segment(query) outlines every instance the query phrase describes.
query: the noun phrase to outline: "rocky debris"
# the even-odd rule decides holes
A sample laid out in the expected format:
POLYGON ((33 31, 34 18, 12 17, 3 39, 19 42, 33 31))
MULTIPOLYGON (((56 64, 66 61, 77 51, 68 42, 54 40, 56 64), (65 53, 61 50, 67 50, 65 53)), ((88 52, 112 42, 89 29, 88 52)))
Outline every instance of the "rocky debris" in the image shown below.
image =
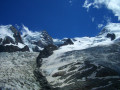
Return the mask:
POLYGON ((41 58, 46 58, 53 54, 53 51, 56 50, 57 50, 57 46, 53 45, 49 45, 47 46, 41 51, 40 52, 36 60, 37 67, 35 71, 34 69, 34 74, 39 82, 42 88, 42 90, 56 90, 58 89, 54 89, 48 82, 46 78, 41 71, 40 66, 41 68, 42 62, 43 59, 41 58))
POLYGON ((110 34, 112 33, 108 33, 106 37, 111 39, 111 41, 115 39, 115 37, 116 37, 114 33, 110 34))
POLYGON ((0 90, 41 90, 41 87, 38 81, 36 81, 36 78, 34 74, 34 70, 36 69, 36 57, 37 57, 39 53, 33 52, 14 52, 10 53, 6 52, 1 52, 0 55, 0 90))
POLYGON ((46 58, 53 54, 53 51, 58 49, 57 46, 53 45, 49 45, 47 46, 41 51, 40 52, 39 56, 37 58, 36 62, 38 67, 40 67, 42 62, 42 58, 46 58))
POLYGON ((62 76, 67 72, 63 71, 60 71, 55 73, 51 76, 53 77, 62 76))
MULTIPOLYGON (((61 75, 55 76, 58 77, 58 81, 63 81, 61 82, 55 83, 54 87, 58 90, 102 90, 100 89, 105 90, 116 90, 120 89, 120 85, 119 87, 120 81, 120 77, 118 73, 114 70, 103 66, 101 65, 94 64, 89 62, 86 63, 86 61, 83 63, 78 63, 80 62, 70 64, 65 68, 59 71, 59 73, 63 71, 64 73, 66 68, 67 71, 68 72, 61 75), (74 67, 75 65, 77 69, 69 70, 74 67), (105 72, 106 71, 108 72, 105 72)), ((55 75, 54 73, 53 75, 55 75)))
POLYGON ((69 45, 73 45, 74 44, 70 38, 62 40, 64 43, 58 46, 61 47, 59 46, 69 45))
POLYGON ((19 48, 18 46, 10 45, 6 46, 0 45, 0 52, 10 52, 23 51, 21 52, 29 51, 29 50, 28 46, 24 46, 23 48, 19 48))
POLYGON ((39 69, 37 67, 34 71, 34 74, 37 79, 38 82, 40 83, 41 87, 42 90, 54 90, 52 88, 46 79, 44 75, 43 77, 43 75, 39 69))

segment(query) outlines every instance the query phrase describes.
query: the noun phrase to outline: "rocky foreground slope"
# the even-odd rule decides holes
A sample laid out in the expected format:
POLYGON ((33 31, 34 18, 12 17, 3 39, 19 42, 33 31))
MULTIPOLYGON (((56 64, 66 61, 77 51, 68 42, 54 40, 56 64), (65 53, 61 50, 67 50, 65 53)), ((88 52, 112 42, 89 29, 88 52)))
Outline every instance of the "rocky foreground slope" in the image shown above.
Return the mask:
POLYGON ((30 53, 32 52, 15 52, 11 53, 5 52, 1 52, 0 55, 0 90, 40 90, 40 86, 41 87, 38 81, 36 81, 36 77, 34 75, 34 71, 36 68, 36 58, 38 55, 38 53, 34 52, 30 53))

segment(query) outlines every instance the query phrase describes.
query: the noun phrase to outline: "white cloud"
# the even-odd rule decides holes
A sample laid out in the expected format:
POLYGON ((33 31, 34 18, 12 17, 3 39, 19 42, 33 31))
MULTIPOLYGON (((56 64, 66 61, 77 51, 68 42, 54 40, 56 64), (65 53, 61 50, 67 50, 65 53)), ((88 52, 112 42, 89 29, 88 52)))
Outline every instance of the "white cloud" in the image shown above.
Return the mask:
POLYGON ((98 28, 101 28, 105 25, 102 24, 98 24, 98 28))
POLYGON ((116 17, 117 16, 118 16, 118 20, 120 20, 120 0, 93 0, 91 3, 90 0, 85 0, 85 2, 83 6, 83 7, 87 8, 88 11, 90 7, 93 6, 95 8, 101 8, 102 5, 103 7, 103 5, 110 10, 112 10, 112 11, 116 17))
POLYGON ((91 3, 87 0, 86 0, 83 6, 83 7, 87 8, 87 12, 88 11, 90 7, 91 7, 93 3, 91 3))

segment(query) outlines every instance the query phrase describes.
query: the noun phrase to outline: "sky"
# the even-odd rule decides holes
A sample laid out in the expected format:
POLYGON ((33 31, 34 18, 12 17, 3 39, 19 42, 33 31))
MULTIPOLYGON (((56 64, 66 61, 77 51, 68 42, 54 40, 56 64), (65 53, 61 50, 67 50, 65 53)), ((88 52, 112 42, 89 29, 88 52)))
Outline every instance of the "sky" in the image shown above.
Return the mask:
POLYGON ((90 36, 88 37, 95 36, 101 31, 103 27, 109 23, 119 23, 120 17, 120 0, 0 0, 0 25, 6 25, 11 24, 15 26, 20 26, 24 25, 28 27, 30 30, 35 31, 40 31, 45 30, 54 38, 62 38, 66 37, 70 38, 77 37, 90 36))

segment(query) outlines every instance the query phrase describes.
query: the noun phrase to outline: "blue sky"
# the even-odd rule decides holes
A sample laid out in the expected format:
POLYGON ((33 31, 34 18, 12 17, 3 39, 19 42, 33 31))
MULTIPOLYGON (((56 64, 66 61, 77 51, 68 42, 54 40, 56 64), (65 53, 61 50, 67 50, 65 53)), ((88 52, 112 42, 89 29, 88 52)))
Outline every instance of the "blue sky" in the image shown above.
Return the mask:
POLYGON ((119 22, 118 19, 118 17, 114 15, 113 11, 109 9, 104 6, 101 7, 103 8, 95 8, 91 6, 88 11, 88 8, 84 8, 83 6, 86 0, 0 0, 0 23, 1 25, 5 25, 9 24, 16 25, 16 24, 20 26, 23 24, 26 26, 31 30, 36 31, 46 30, 53 38, 59 38, 70 37, 68 38, 87 36, 93 36, 97 35, 100 31, 102 27, 98 29, 98 25, 104 26, 105 25, 109 22, 119 22))

